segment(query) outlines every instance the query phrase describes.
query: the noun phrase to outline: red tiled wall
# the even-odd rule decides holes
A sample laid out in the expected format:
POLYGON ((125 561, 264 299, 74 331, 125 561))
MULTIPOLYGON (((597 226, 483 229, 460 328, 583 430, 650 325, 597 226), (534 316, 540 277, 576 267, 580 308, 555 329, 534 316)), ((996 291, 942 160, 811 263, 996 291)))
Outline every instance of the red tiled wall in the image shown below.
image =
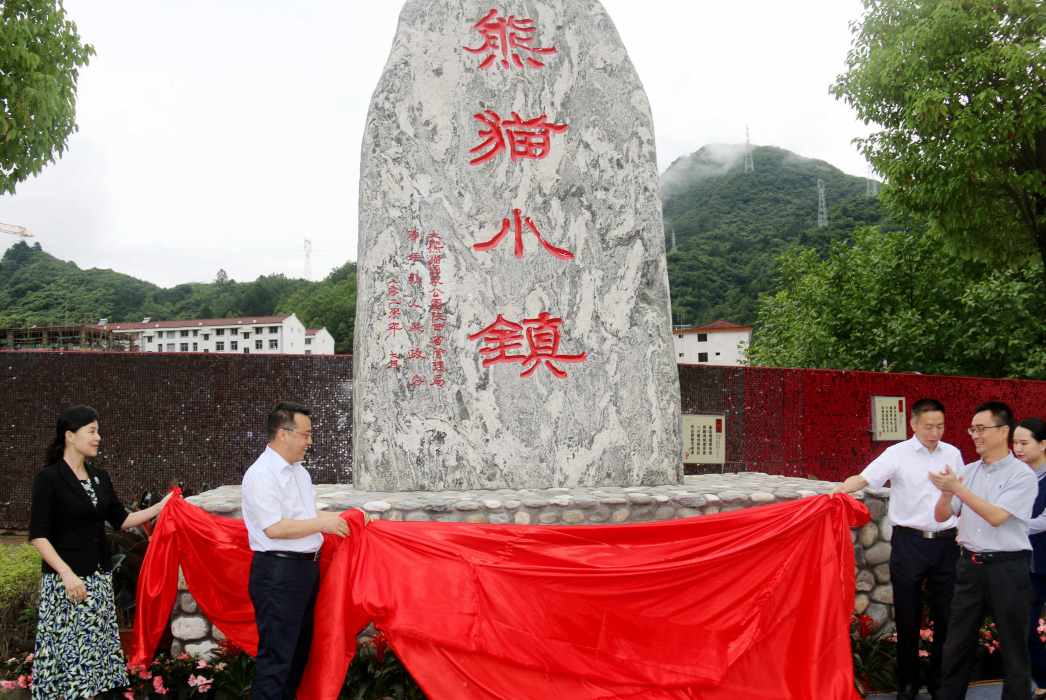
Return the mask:
POLYGON ((721 368, 706 366, 680 366, 683 413, 724 412, 727 416, 727 471, 743 470, 840 480, 862 468, 889 444, 871 441, 871 397, 875 395, 905 396, 908 408, 921 397, 937 398, 947 408, 944 440, 958 447, 968 462, 977 458, 966 430, 976 405, 989 400, 1000 400, 1010 404, 1019 419, 1030 415, 1046 416, 1046 382, 929 375, 821 370, 756 368, 721 368))
MULTIPOLYGON (((73 402, 92 404, 100 412, 103 447, 98 463, 111 473, 121 498, 131 502, 147 489, 163 488, 173 478, 195 491, 237 482, 265 444, 264 423, 268 409, 277 399, 301 400, 313 409, 315 444, 307 462, 317 483, 351 483, 352 429, 352 357, 338 356, 94 353, 0 352, 0 395, 5 400, 0 415, 0 528, 21 528, 28 522, 29 488, 52 432, 56 414, 73 402)), ((703 366, 680 366, 683 413, 724 413, 727 417, 727 471, 747 470, 839 480, 863 467, 886 446, 869 438, 871 395, 901 395, 911 404, 924 395, 940 399, 947 408, 946 440, 958 446, 968 461, 976 457, 965 431, 976 403, 998 398, 1011 404, 1019 416, 1046 415, 1046 382, 880 373, 703 366)))

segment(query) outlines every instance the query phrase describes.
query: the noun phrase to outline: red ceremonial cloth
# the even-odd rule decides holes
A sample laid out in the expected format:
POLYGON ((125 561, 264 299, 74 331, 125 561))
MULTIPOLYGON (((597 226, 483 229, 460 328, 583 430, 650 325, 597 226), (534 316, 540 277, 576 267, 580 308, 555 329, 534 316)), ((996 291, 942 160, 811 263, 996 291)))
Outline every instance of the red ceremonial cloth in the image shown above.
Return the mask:
MULTIPOLYGON (((376 521, 365 526, 360 511, 345 512, 352 536, 342 540, 326 536, 312 650, 299 698, 336 698, 355 650, 356 634, 370 621, 383 630, 394 650, 427 695, 435 700, 467 698, 548 698, 551 693, 574 700, 623 698, 666 699, 854 700, 849 632, 854 586, 853 552, 849 528, 868 522, 867 508, 848 496, 821 496, 723 514, 652 523, 596 526, 522 526, 376 521)), ((176 593, 178 566, 203 613, 235 644, 255 654, 258 640, 246 586, 251 555, 242 521, 212 515, 176 496, 167 503, 153 535, 139 580, 134 663, 149 663, 168 620, 176 593)))

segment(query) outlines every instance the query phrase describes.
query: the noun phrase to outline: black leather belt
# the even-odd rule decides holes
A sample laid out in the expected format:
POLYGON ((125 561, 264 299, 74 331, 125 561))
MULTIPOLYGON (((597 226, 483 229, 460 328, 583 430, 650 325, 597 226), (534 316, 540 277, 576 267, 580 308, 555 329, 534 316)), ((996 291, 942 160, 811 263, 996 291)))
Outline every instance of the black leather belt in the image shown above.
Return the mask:
POLYGON ((911 533, 924 539, 954 539, 957 534, 957 528, 954 527, 936 531, 922 530, 905 526, 895 526, 895 530, 911 533))
POLYGON ((1028 550, 993 552, 983 552, 985 553, 974 552, 963 547, 960 547, 960 557, 978 565, 983 564, 1020 559, 1025 559, 1031 554, 1028 550))
POLYGON ((319 557, 319 549, 315 552, 298 552, 290 551, 271 550, 267 551, 258 551, 257 554, 285 559, 303 560, 312 561, 318 561, 319 557))

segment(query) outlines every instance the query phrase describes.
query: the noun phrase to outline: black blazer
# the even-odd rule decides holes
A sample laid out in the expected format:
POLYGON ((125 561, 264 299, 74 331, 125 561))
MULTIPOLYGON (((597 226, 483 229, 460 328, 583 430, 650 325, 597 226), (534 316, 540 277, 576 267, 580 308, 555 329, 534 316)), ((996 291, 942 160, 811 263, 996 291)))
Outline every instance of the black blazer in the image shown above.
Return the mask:
MULTIPOLYGON (((97 570, 111 571, 111 556, 105 532, 105 521, 118 531, 128 513, 116 495, 109 476, 104 470, 88 466, 87 472, 98 500, 98 507, 94 506, 84 488, 68 465, 63 460, 45 467, 38 472, 33 482, 29 534, 29 539, 46 538, 62 558, 78 576, 90 575, 97 570)), ((57 573, 44 561, 42 567, 43 573, 57 573)))

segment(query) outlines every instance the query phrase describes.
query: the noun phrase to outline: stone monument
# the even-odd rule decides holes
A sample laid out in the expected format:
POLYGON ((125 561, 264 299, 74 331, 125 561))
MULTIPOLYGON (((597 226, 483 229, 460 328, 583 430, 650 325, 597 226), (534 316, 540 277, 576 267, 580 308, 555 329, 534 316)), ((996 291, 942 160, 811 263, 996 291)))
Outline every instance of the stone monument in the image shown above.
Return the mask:
POLYGON ((354 358, 354 487, 374 491, 496 489, 673 484, 681 481, 680 413, 653 126, 645 93, 610 18, 597 0, 520 0, 495 6, 472 0, 409 0, 403 9, 388 62, 372 100, 362 148, 357 307, 354 358))

